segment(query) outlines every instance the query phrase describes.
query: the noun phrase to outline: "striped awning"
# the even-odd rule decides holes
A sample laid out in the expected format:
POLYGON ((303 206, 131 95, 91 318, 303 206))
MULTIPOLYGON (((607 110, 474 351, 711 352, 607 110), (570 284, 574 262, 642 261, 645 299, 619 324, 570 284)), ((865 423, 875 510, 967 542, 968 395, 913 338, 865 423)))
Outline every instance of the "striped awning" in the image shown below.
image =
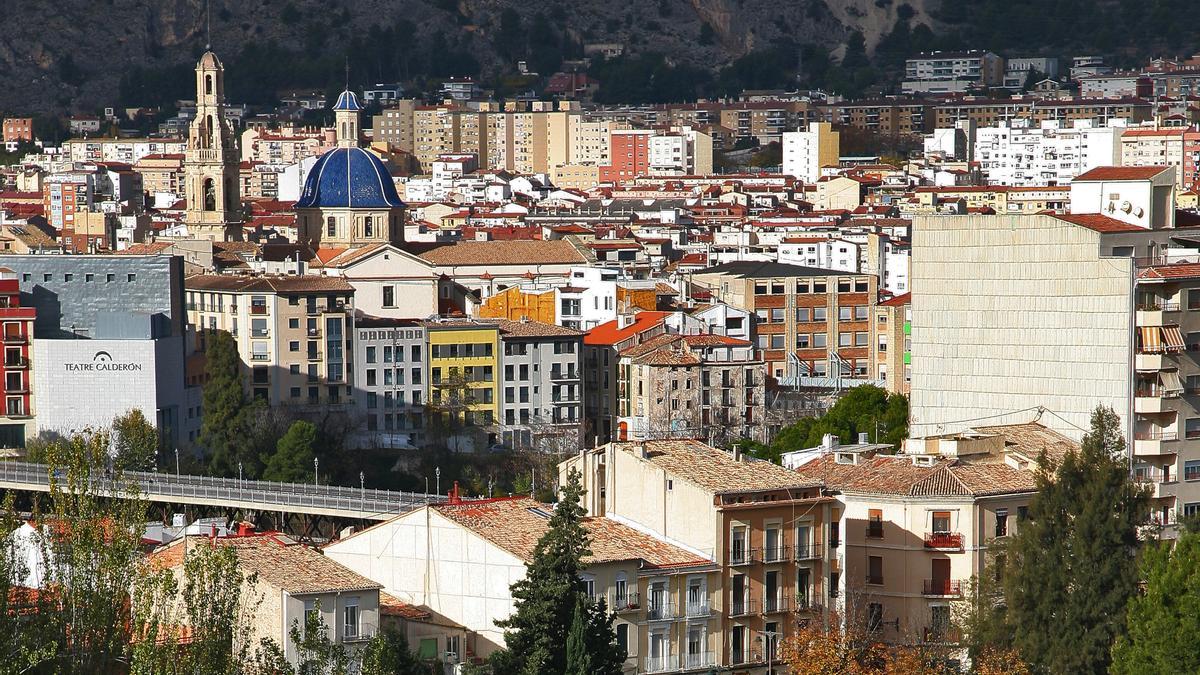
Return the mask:
POLYGON ((1155 354, 1163 352, 1163 341, 1161 332, 1159 327, 1139 327, 1140 339, 1140 349, 1141 353, 1155 354))
POLYGON ((1186 350, 1186 345, 1179 326, 1165 326, 1161 328, 1162 339, 1165 344, 1165 351, 1182 351, 1186 350))
POLYGON ((1178 372, 1174 371, 1162 371, 1160 374, 1160 381, 1165 392, 1177 393, 1183 391, 1184 387, 1178 372))

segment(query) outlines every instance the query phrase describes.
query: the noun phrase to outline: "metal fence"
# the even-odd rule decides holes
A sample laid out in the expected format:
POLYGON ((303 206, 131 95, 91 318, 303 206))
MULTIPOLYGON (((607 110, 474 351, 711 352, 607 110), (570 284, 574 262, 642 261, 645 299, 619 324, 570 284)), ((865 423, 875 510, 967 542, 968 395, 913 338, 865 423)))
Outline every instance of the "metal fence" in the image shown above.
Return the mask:
MULTIPOLYGON (((339 511, 357 517, 379 520, 445 499, 430 494, 372 489, 185 475, 154 472, 127 471, 122 474, 122 485, 113 485, 105 474, 95 476, 97 491, 119 492, 135 486, 144 498, 151 501, 167 501, 179 503, 202 503, 221 502, 273 511, 339 511)), ((50 469, 47 465, 16 461, 0 461, 0 482, 33 490, 49 491, 50 469)))

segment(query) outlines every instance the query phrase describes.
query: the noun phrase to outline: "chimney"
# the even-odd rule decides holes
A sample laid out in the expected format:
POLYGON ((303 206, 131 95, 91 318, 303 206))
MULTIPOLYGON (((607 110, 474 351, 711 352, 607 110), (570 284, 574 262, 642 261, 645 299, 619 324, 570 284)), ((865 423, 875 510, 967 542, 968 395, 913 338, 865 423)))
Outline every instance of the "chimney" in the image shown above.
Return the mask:
POLYGON ((822 441, 822 449, 826 452, 831 451, 838 447, 838 437, 831 433, 823 434, 822 441))
POLYGON ((741 445, 738 443, 734 443, 732 446, 732 454, 734 461, 738 462, 742 461, 742 454, 741 445))
POLYGON ((648 459, 648 451, 646 443, 644 441, 639 444, 639 454, 642 459, 648 459))

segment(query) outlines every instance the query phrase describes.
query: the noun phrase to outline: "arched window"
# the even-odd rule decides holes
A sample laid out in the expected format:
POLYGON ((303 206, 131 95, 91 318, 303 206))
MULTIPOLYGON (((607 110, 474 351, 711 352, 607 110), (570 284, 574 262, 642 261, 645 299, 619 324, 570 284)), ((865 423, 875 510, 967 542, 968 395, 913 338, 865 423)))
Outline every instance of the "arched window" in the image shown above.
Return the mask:
POLYGON ((205 178, 203 182, 203 189, 204 211, 214 211, 216 208, 216 203, 215 184, 213 178, 205 178))
POLYGON ((327 237, 336 237, 336 222, 335 217, 331 216, 327 216, 326 223, 327 237))
POLYGON ((207 118, 207 125, 209 133, 209 137, 207 147, 212 148, 217 147, 217 132, 213 116, 209 115, 207 118))
POLYGON ((205 76, 205 94, 210 96, 213 92, 213 77, 210 73, 205 76))
POLYGON ((341 134, 343 138, 344 138, 348 137, 347 128, 347 123, 343 122, 341 126, 341 134))
POLYGON ((367 215, 364 219, 364 237, 370 238, 374 236, 374 227, 373 220, 372 216, 367 215))

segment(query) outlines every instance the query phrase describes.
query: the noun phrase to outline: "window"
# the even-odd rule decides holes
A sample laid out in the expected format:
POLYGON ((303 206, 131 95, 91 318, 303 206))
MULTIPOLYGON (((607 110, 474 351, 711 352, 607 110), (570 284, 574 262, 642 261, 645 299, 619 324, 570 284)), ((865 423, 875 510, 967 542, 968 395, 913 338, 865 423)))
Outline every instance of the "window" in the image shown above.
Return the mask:
POLYGON ((771 309, 771 322, 776 323, 783 323, 785 320, 784 316, 786 311, 783 309, 771 309))
POLYGON ((950 533, 951 512, 937 511, 932 514, 932 531, 935 533, 950 533))
POLYGON ((853 308, 848 306, 839 307, 839 321, 849 321, 852 317, 852 312, 853 308))
POLYGON ((869 333, 865 332, 859 332, 854 335, 855 345, 860 347, 867 346, 868 343, 869 333))
POLYGON ((1185 438, 1190 439, 1200 438, 1200 418, 1190 418, 1185 421, 1185 438))
POLYGON ((797 308, 796 313, 796 322, 808 322, 810 319, 810 309, 806 307, 797 308))
POLYGON ((377 353, 377 348, 373 346, 367 346, 366 349, 366 363, 371 364, 376 363, 377 353))
POLYGON ((326 220, 326 236, 331 237, 336 236, 336 219, 332 216, 328 216, 326 220))
POLYGON ((770 336, 770 348, 778 350, 784 348, 784 340, 785 336, 782 334, 774 334, 770 336))
POLYGON ((1189 481, 1200 480, 1200 460, 1192 460, 1190 461, 1185 461, 1184 472, 1184 480, 1189 481))
POLYGON ((827 292, 827 282, 823 280, 819 281, 814 280, 812 284, 812 292, 815 294, 823 294, 827 292))
POLYGON ((809 285, 808 281, 804 280, 805 281, 796 281, 796 294, 807 294, 809 291, 809 285))
POLYGON ((395 287, 388 285, 382 287, 383 301, 383 307, 395 307, 395 287))
POLYGON ((868 569, 866 583, 874 585, 881 585, 883 582, 883 573, 882 568, 883 564, 883 560, 882 556, 868 556, 868 569))
POLYGON ((854 311, 856 320, 868 320, 868 307, 865 305, 855 306, 854 311))
POLYGON ((850 292, 852 288, 852 283, 850 279, 839 279, 837 283, 837 289, 839 293, 850 292))
POLYGON ((616 632, 616 643, 622 654, 628 654, 628 632, 629 624, 625 623, 619 623, 615 626, 616 632))
POLYGON ((813 333, 812 348, 823 348, 827 347, 828 334, 824 333, 813 333))
POLYGON ((346 598, 346 603, 343 608, 343 635, 348 638, 358 637, 359 633, 359 606, 357 597, 346 598))
POLYGON ((1195 502, 1191 503, 1185 503, 1183 506, 1183 515, 1186 517, 1193 517, 1200 514, 1200 502, 1195 502))
POLYGON ((1187 309, 1191 310, 1200 309, 1200 289, 1189 289, 1187 292, 1187 309))
POLYGON ((846 347, 851 346, 853 337, 853 333, 839 333, 838 338, 838 343, 840 347, 846 347))
POLYGON ((996 514, 995 537, 1002 537, 1007 536, 1008 530, 1008 510, 1005 508, 996 509, 996 514))
POLYGON ((804 349, 810 347, 810 335, 805 333, 797 334, 797 342, 796 347, 799 349, 804 349))
POLYGON ((827 321, 827 307, 814 307, 812 310, 812 321, 827 321))
POLYGON ((298 352, 300 349, 300 345, 299 341, 289 341, 289 352, 298 352))
POLYGON ((320 609, 319 602, 315 600, 305 600, 304 617, 305 630, 307 631, 310 624, 318 624, 320 617, 320 609))
POLYGON ((882 509, 869 509, 868 513, 867 532, 867 537, 872 538, 883 538, 883 532, 882 509))

